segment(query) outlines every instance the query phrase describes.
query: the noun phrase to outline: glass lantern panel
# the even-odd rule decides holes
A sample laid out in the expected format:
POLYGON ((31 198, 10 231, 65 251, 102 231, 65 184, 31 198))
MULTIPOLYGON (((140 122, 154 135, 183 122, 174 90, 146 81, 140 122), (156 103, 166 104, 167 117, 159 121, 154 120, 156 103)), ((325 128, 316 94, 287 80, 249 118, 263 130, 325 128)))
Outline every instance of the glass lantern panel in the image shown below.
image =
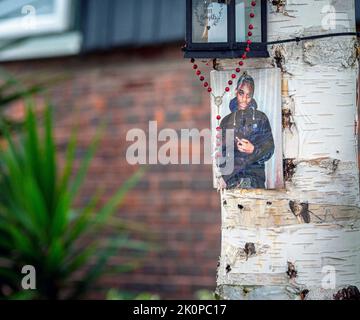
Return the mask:
POLYGON ((203 43, 226 42, 228 41, 227 19, 228 11, 227 4, 222 0, 192 0, 192 43, 203 43))
POLYGON ((249 0, 236 0, 235 4, 236 38, 236 42, 246 42, 247 38, 248 38, 247 34, 249 30, 248 27, 251 23, 255 28, 251 30, 253 34, 251 38, 252 42, 262 42, 261 21, 261 1, 257 1, 257 5, 252 10, 251 4, 249 0), (255 17, 250 19, 250 14, 253 10, 255 17))

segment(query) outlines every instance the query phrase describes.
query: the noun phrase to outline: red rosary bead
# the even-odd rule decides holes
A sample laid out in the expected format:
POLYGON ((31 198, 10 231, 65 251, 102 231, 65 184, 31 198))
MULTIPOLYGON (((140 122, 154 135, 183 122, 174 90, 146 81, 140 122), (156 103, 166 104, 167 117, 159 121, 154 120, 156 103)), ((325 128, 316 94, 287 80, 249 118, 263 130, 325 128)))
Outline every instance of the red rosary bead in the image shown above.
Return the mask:
POLYGON ((229 86, 228 88, 227 86, 225 89, 226 92, 229 92, 230 90, 229 86))
POLYGON ((221 116, 219 115, 217 115, 216 119, 219 120, 221 119, 221 116))
POLYGON ((212 88, 210 87, 206 90, 210 93, 212 92, 212 88))
POLYGON ((256 5, 256 1, 252 1, 251 4, 254 8, 256 5))
POLYGON ((236 78, 236 74, 232 74, 231 76, 234 80, 236 78))
POLYGON ((236 68, 236 72, 239 73, 241 71, 240 68, 236 68))
POLYGON ((204 85, 204 87, 208 87, 209 86, 208 82, 205 82, 204 85))
POLYGON ((198 76, 202 73, 201 72, 200 70, 197 70, 196 73, 198 76))
POLYGON ((250 45, 252 44, 252 42, 249 38, 249 40, 247 40, 247 44, 250 45))
POLYGON ((248 33, 249 38, 250 37, 252 36, 252 32, 250 30, 248 33))
POLYGON ((247 58, 246 54, 243 54, 242 57, 243 61, 244 60, 247 58))
POLYGON ((205 77, 204 79, 204 76, 200 76, 199 80, 200 78, 200 81, 204 81, 205 77))
POLYGON ((255 14, 254 13, 250 13, 250 17, 253 18, 255 17, 255 14))
POLYGON ((221 127, 219 126, 217 127, 216 128, 217 131, 221 131, 221 127))
POLYGON ((243 66, 244 62, 242 61, 240 61, 239 64, 241 66, 243 66))
POLYGON ((193 66, 193 70, 194 68, 196 70, 198 67, 195 63, 193 66))
POLYGON ((232 85, 233 83, 232 79, 231 81, 230 79, 228 82, 229 85, 232 85))
POLYGON ((250 31, 251 30, 255 27, 251 24, 249 26, 250 31))
POLYGON ((246 50, 246 52, 250 52, 251 49, 248 47, 244 50, 246 50))
POLYGON ((216 136, 217 139, 220 139, 221 137, 220 133, 219 135, 218 133, 216 136))

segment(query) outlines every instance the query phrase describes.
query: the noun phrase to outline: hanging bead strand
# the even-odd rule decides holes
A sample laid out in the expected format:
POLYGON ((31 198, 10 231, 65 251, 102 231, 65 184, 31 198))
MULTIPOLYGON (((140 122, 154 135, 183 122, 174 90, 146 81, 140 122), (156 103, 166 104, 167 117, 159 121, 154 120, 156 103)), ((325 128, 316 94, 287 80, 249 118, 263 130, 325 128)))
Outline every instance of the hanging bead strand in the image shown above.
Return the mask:
MULTIPOLYGON (((222 136, 219 132, 219 129, 216 135, 215 152, 215 158, 218 159, 222 156, 222 136)), ((253 25, 250 21, 249 27, 248 36, 247 42, 246 40, 247 45, 244 53, 242 56, 242 60, 244 60, 247 58, 247 53, 251 52, 250 44, 251 46, 252 42, 250 38, 252 35, 253 25)), ((228 86, 232 86, 237 76, 241 71, 241 70, 238 66, 235 70, 236 72, 231 75, 232 80, 228 80, 228 86)), ((256 6, 256 1, 251 1, 250 6, 251 11, 249 16, 251 22, 251 19, 255 18, 255 14, 254 10, 256 6)), ((220 110, 220 106, 217 105, 217 113, 216 117, 217 123, 217 129, 220 128, 221 119, 220 110)), ((243 66, 244 65, 244 61, 239 61, 239 66, 243 66)), ((229 92, 230 91, 230 87, 225 87, 225 92, 229 92)))
POLYGON ((193 64, 193 68, 200 81, 203 83, 203 87, 214 97, 217 108, 216 121, 217 125, 216 130, 217 131, 216 138, 216 146, 214 154, 216 159, 220 158, 222 154, 221 150, 222 142, 221 128, 220 126, 222 118, 220 114, 220 107, 222 103, 222 99, 226 93, 230 92, 230 88, 235 82, 238 75, 241 71, 240 67, 244 67, 244 62, 247 58, 247 54, 251 51, 251 47, 252 41, 250 38, 253 36, 253 32, 254 26, 251 21, 255 18, 255 8, 257 4, 256 1, 249 1, 250 7, 250 15, 249 13, 250 21, 248 28, 246 46, 244 53, 241 55, 241 59, 238 63, 239 67, 236 68, 234 73, 231 74, 231 79, 227 81, 227 84, 222 95, 217 97, 213 94, 212 89, 208 81, 205 81, 205 78, 197 64, 195 64, 195 59, 193 58, 189 61, 193 64))

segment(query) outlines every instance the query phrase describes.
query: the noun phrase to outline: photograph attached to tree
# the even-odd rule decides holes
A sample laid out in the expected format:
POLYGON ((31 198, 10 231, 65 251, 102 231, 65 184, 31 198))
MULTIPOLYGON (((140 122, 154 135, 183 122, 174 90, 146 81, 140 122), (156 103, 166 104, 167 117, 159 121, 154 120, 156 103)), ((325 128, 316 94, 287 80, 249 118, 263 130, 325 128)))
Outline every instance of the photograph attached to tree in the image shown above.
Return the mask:
POLYGON ((281 82, 280 73, 275 70, 265 69, 255 69, 241 73, 232 86, 232 92, 224 89, 224 85, 231 76, 232 72, 222 71, 222 76, 215 79, 212 74, 213 87, 212 100, 213 123, 212 122, 214 147, 214 187, 220 189, 283 189, 281 106, 281 82))

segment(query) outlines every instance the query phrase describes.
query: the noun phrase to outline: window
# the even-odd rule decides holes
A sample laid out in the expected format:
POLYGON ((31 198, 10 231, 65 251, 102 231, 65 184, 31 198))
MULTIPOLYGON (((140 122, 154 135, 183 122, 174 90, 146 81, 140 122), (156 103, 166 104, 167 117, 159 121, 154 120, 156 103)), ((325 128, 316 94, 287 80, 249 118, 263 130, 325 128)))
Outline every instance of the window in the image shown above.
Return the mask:
POLYGON ((259 0, 255 1, 245 0, 187 0, 186 46, 184 49, 186 58, 234 58, 242 56, 247 46, 248 28, 251 24, 251 50, 246 57, 268 57, 267 44, 267 0, 259 0))
POLYGON ((70 0, 0 0, 0 39, 11 39, 31 36, 48 33, 62 32, 69 29, 71 21, 70 14, 71 5, 70 0))
POLYGON ((192 39, 194 43, 203 43, 226 42, 228 41, 227 32, 227 4, 223 3, 213 2, 209 2, 202 0, 193 0, 192 3, 193 25, 192 34, 192 39))

